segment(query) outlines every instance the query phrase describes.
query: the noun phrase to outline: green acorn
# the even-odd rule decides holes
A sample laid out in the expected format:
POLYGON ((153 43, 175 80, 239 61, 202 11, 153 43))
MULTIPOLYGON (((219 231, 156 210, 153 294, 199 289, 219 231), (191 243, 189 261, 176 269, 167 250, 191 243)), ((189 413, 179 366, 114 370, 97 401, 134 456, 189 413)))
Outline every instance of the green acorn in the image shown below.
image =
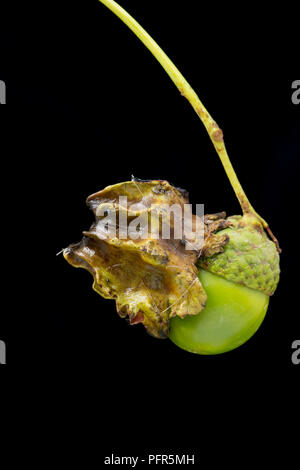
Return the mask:
POLYGON ((235 349, 243 344, 251 338, 261 325, 265 317, 269 303, 269 297, 276 291, 280 274, 278 249, 273 241, 269 240, 258 218, 252 214, 242 216, 233 216, 226 219, 231 226, 214 234, 215 238, 227 236, 228 241, 222 252, 211 256, 200 256, 197 263, 199 269, 198 276, 207 294, 207 302, 204 310, 194 317, 189 317, 183 320, 177 318, 171 319, 169 337, 177 346, 190 352, 207 355, 224 353, 235 349))

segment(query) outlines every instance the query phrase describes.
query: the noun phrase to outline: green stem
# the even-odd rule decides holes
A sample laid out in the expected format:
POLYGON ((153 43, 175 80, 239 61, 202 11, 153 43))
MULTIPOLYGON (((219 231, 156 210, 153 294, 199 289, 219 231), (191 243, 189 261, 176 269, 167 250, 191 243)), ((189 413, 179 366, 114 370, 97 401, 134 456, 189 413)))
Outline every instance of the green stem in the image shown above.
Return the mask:
POLYGON ((253 214, 261 223, 276 244, 279 250, 278 242, 272 233, 267 223, 254 209, 250 203, 239 181, 228 156, 223 138, 223 133, 217 124, 210 115, 195 92, 174 64, 159 46, 134 18, 130 15, 117 3, 113 0, 98 0, 107 7, 129 27, 150 51, 162 66, 181 93, 189 102, 192 106, 204 125, 217 152, 223 165, 225 171, 233 189, 238 199, 244 214, 253 214))

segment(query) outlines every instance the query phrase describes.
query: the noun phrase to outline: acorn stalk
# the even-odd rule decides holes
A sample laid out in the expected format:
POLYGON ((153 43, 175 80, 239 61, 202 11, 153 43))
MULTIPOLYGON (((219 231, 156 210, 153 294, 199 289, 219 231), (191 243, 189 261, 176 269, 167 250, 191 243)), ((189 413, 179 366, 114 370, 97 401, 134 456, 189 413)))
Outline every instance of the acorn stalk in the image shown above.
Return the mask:
POLYGON ((203 123, 214 146, 218 154, 228 178, 239 202, 244 215, 253 215, 261 225, 268 233, 275 244, 278 252, 281 253, 278 241, 272 232, 267 222, 258 214, 250 203, 239 181, 229 158, 225 145, 222 131, 216 122, 209 113, 195 92, 172 61, 153 39, 131 15, 116 2, 113 0, 99 0, 126 24, 149 50, 161 65, 174 83, 180 92, 189 102, 203 123))

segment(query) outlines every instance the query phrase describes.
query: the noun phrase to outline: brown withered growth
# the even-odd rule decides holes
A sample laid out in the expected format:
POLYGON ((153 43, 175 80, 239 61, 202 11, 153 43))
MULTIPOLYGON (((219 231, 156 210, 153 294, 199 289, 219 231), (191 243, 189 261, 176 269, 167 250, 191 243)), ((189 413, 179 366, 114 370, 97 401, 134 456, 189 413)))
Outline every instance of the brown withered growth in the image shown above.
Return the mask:
POLYGON ((176 215, 165 212, 165 206, 179 205, 183 209, 184 204, 188 204, 188 192, 172 186, 166 181, 138 181, 134 180, 110 186, 88 197, 87 203, 96 218, 89 231, 83 232, 83 239, 78 243, 71 245, 63 251, 64 257, 72 266, 85 268, 94 276, 93 289, 106 299, 115 299, 118 313, 122 317, 128 316, 131 324, 142 323, 150 334, 160 338, 168 336, 168 320, 176 315, 182 318, 188 315, 197 315, 205 306, 207 297, 204 289, 197 275, 197 268, 195 264, 199 256, 208 256, 221 252, 228 241, 227 235, 216 237, 215 233, 229 225, 224 212, 205 216, 201 219, 195 215, 191 215, 192 225, 184 233, 181 239, 175 239, 175 229, 176 215), (149 222, 149 226, 154 224, 160 235, 162 220, 169 226, 170 234, 169 239, 155 238, 154 232, 150 232, 146 238, 133 239, 129 235, 123 239, 124 229, 130 233, 130 225, 137 217, 141 224, 149 222), (105 239, 100 236, 103 229, 103 219, 113 210, 117 215, 117 228, 115 232, 107 230, 105 239), (186 245, 191 243, 192 235, 188 232, 195 229, 197 222, 202 225, 205 239, 196 236, 192 250, 187 250, 186 245), (120 196, 127 196, 127 205, 120 204, 120 196), (126 220, 126 227, 119 224, 120 220, 126 220))

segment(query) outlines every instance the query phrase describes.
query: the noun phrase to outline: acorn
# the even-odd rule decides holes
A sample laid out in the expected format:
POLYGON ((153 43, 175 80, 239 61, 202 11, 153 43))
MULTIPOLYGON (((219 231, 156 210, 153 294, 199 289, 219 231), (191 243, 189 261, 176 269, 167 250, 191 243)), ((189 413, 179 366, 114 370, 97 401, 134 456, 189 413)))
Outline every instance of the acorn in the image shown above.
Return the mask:
POLYGON ((226 218, 231 226, 215 234, 216 238, 227 235, 229 240, 222 252, 208 257, 200 257, 197 264, 199 268, 198 276, 206 292, 208 300, 204 309, 198 316, 181 320, 177 318, 171 320, 169 337, 178 346, 190 352, 201 354, 218 354, 230 351, 240 346, 253 336, 264 320, 269 303, 269 297, 273 295, 278 285, 280 272, 279 263, 279 254, 274 242, 269 240, 261 224, 256 217, 250 214, 242 216, 234 216, 226 218))
POLYGON ((106 256, 107 247, 103 245, 96 247, 94 228, 87 232, 83 241, 64 250, 64 255, 71 264, 89 269, 95 278, 94 289, 108 298, 118 298, 122 304, 119 310, 120 315, 129 315, 133 324, 142 322, 151 333, 158 337, 168 335, 175 344, 188 351, 201 354, 219 354, 236 348, 247 341, 257 330, 264 319, 269 303, 269 298, 275 292, 279 279, 279 244, 268 224, 254 209, 249 202, 233 168, 226 150, 222 131, 204 106, 195 92, 179 71, 175 65, 137 21, 113 0, 100 0, 130 28, 151 52, 165 70, 180 92, 189 102, 204 125, 223 165, 224 169, 243 210, 243 216, 232 216, 225 220, 212 217, 206 220, 206 240, 199 252, 190 256, 186 265, 183 253, 178 254, 179 267, 168 263, 170 253, 175 253, 171 245, 163 256, 164 247, 159 245, 144 252, 142 247, 128 243, 121 244, 124 249, 124 266, 129 269, 132 279, 140 279, 140 272, 134 269, 134 262, 127 263, 134 247, 134 255, 138 260, 142 249, 145 264, 140 266, 142 274, 149 269, 149 264, 156 266, 155 280, 163 278, 162 272, 172 280, 172 290, 168 291, 169 281, 155 299, 153 294, 157 284, 151 277, 150 283, 136 284, 136 291, 127 295, 126 284, 123 279, 125 271, 118 266, 119 252, 116 252, 116 246, 120 247, 120 241, 111 239, 110 256, 106 256), (121 271, 111 274, 112 266, 106 265, 109 258, 115 259, 115 267, 121 271), (179 268, 180 283, 170 270, 179 268), (111 288, 112 281, 115 281, 115 290, 111 288), (161 295, 165 291, 169 296, 161 295), (213 227, 210 233, 209 224, 213 227), (124 291, 127 296, 124 300, 124 291))

